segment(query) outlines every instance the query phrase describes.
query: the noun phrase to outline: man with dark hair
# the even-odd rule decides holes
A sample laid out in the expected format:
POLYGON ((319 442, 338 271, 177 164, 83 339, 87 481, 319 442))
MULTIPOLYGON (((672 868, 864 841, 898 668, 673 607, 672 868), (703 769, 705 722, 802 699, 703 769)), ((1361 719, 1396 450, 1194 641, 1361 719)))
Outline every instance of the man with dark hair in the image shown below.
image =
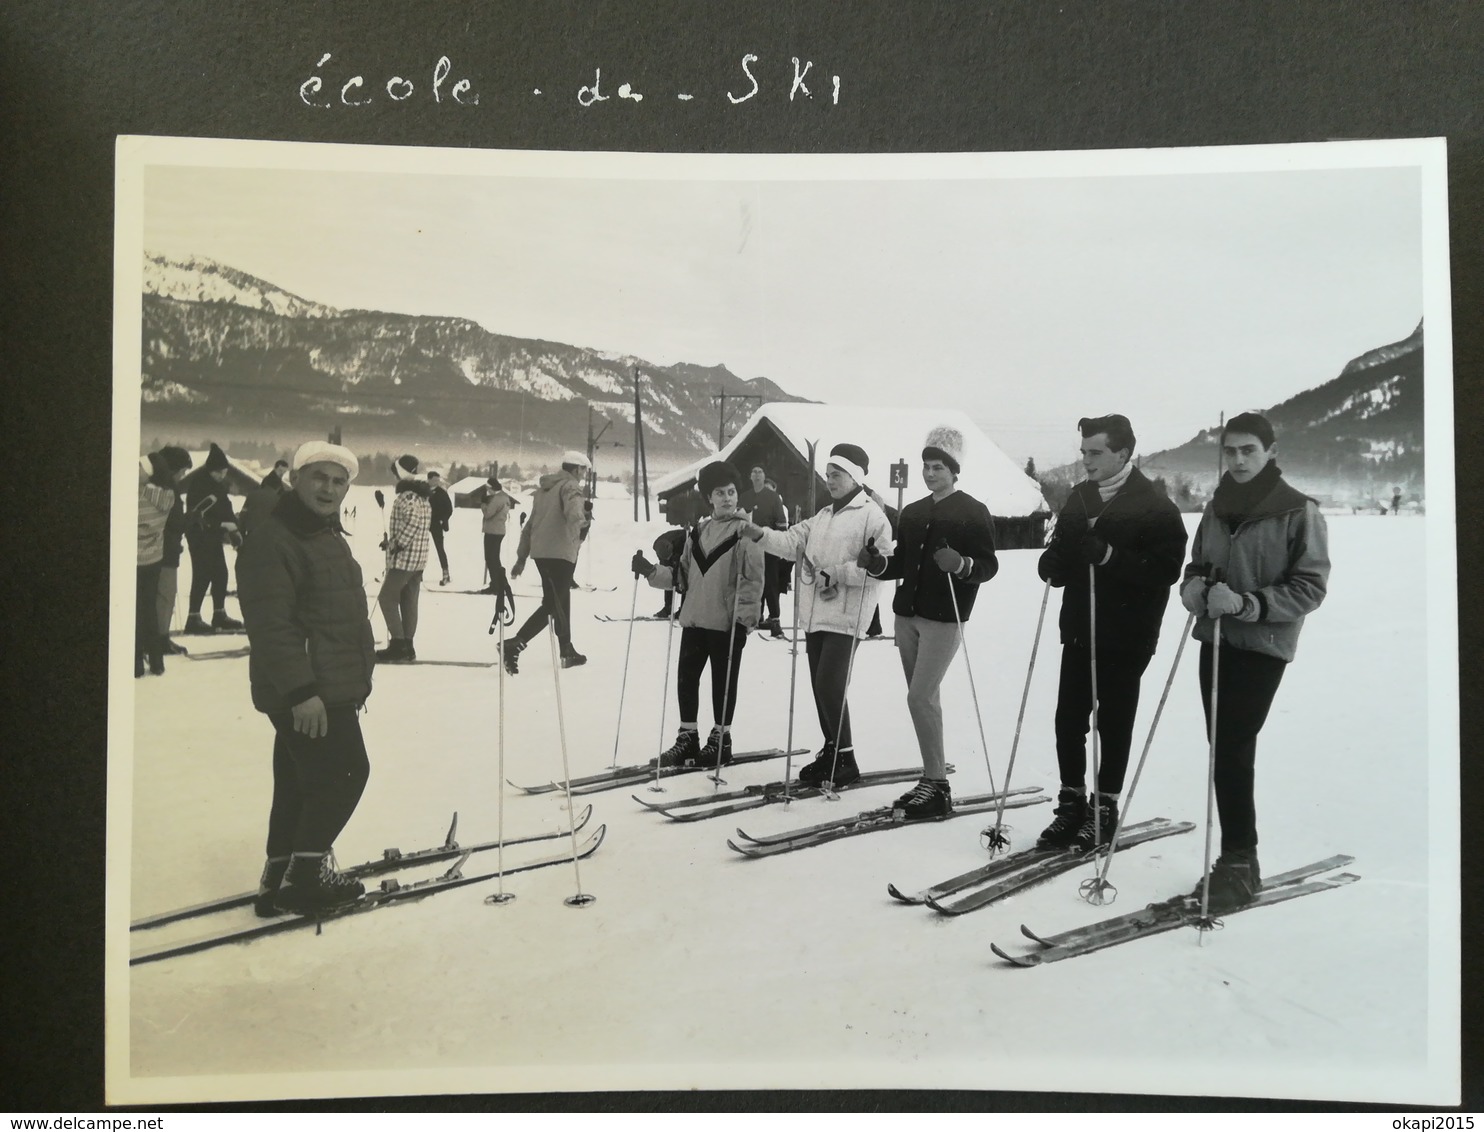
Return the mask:
POLYGON ((543 601, 512 638, 504 642, 502 660, 509 674, 518 675, 518 657, 530 640, 551 622, 560 647, 560 667, 565 668, 586 664, 586 657, 576 651, 571 642, 570 604, 573 575, 583 532, 589 523, 584 507, 583 488, 590 462, 584 454, 571 449, 563 454, 560 471, 542 476, 533 499, 531 516, 521 529, 516 561, 510 575, 519 579, 529 558, 535 558, 542 585, 543 601))
POLYGON ((355 455, 341 446, 313 440, 296 451, 291 487, 244 545, 239 564, 239 587, 250 646, 249 671, 253 706, 269 717, 274 729, 273 788, 264 868, 254 909, 261 917, 286 912, 314 914, 358 899, 365 892, 361 883, 336 872, 331 862, 332 845, 357 806, 370 772, 357 714, 370 694, 374 663, 373 640, 360 569, 340 527, 340 508, 360 465, 355 455))
POLYGON ((229 462, 225 452, 213 442, 202 467, 191 473, 183 483, 187 511, 186 534, 192 573, 189 595, 189 613, 184 631, 189 634, 208 634, 218 631, 237 631, 243 628, 242 622, 228 615, 225 605, 228 586, 228 570, 225 557, 224 541, 240 545, 236 514, 230 501, 227 486, 229 462), (209 588, 214 606, 214 616, 209 626, 201 616, 201 608, 209 588))
POLYGON ((480 497, 484 554, 489 583, 481 593, 496 595, 503 594, 508 585, 501 559, 501 547, 507 530, 510 511, 515 505, 515 499, 503 489, 497 476, 490 475, 480 497))
POLYGON ((1218 621, 1220 630, 1214 766, 1216 800, 1221 832, 1221 850, 1209 876, 1209 909, 1218 915, 1247 905, 1261 889, 1254 793, 1255 740, 1265 721, 1288 663, 1293 659, 1305 617, 1325 599, 1330 568, 1326 524, 1317 503, 1286 483, 1275 461, 1276 447, 1272 425, 1258 413, 1241 413, 1225 423, 1221 441, 1226 470, 1196 530, 1181 592, 1182 603, 1198 617, 1194 637, 1201 642, 1200 683, 1209 732, 1214 644, 1218 621))
POLYGON ((1109 842, 1118 820, 1118 801, 1127 768, 1142 675, 1154 653, 1171 586, 1179 579, 1187 537, 1178 509, 1130 462, 1136 441, 1127 417, 1117 414, 1079 420, 1081 459, 1087 479, 1074 487, 1058 518, 1051 540, 1039 561, 1039 575, 1053 587, 1064 589, 1059 624, 1063 648, 1055 725, 1060 791, 1054 817, 1036 844, 1040 849, 1077 847, 1089 852, 1109 842), (1095 662, 1100 760, 1092 799, 1085 797, 1087 739, 1093 707, 1092 667, 1095 662))
POLYGON ((243 502, 238 518, 242 536, 244 540, 268 513, 272 512, 281 495, 291 490, 289 479, 289 466, 286 460, 278 460, 271 472, 264 476, 259 486, 251 490, 243 502))
POLYGON ((453 504, 442 482, 441 474, 436 471, 428 471, 427 478, 430 489, 429 494, 430 516, 430 535, 439 560, 442 573, 440 585, 447 585, 451 582, 443 536, 449 529, 449 523, 453 510, 453 504))
MULTIPOLYGON (((754 464, 750 470, 750 487, 740 494, 737 510, 749 514, 753 523, 769 529, 784 530, 788 527, 787 514, 781 499, 775 490, 767 486, 767 470, 760 464, 754 464)), ((759 629, 766 629, 775 639, 783 636, 780 619, 780 578, 783 562, 775 556, 764 554, 764 582, 761 601, 765 616, 759 623, 759 629)))

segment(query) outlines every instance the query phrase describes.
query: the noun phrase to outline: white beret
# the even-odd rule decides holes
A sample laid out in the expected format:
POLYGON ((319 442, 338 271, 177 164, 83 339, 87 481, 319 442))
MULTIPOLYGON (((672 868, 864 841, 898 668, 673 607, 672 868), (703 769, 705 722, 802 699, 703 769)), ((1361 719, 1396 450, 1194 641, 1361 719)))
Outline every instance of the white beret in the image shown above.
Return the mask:
POLYGON ((359 471, 359 461, 355 454, 347 448, 324 441, 311 441, 305 443, 298 448, 293 457, 292 468, 296 471, 312 463, 325 462, 337 464, 346 470, 350 479, 354 481, 359 471))
POLYGON ((574 450, 569 450, 564 452, 561 458, 561 463, 565 465, 573 465, 585 468, 590 468, 591 466, 589 459, 584 453, 574 450))

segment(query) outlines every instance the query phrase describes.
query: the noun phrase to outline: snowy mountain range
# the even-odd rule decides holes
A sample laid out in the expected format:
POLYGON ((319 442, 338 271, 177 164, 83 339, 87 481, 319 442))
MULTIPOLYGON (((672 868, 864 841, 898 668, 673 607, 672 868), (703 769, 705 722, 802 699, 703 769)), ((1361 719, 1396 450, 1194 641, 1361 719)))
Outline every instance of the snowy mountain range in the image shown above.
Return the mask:
MULTIPOLYGON (((1409 498, 1424 491, 1423 328, 1421 321, 1408 338, 1369 351, 1347 362, 1335 378, 1261 411, 1272 422, 1278 437, 1279 464, 1300 490, 1347 500, 1386 498, 1399 486, 1409 498)), ((1219 426, 1212 426, 1175 448, 1155 453, 1141 460, 1141 467, 1149 476, 1185 477, 1204 495, 1215 485, 1219 426)))
MULTIPOLYGON (((714 449, 718 416, 714 393, 751 396, 767 401, 800 401, 766 378, 743 380, 721 365, 653 365, 641 358, 493 332, 468 319, 330 308, 220 263, 198 257, 181 260, 146 254, 142 300, 142 380, 146 431, 200 427, 268 437, 291 422, 316 433, 338 426, 357 449, 422 443, 479 454, 519 439, 526 448, 581 448, 588 433, 590 401, 600 430, 605 418, 614 423, 605 440, 631 441, 634 370, 641 371, 646 453, 651 463, 689 460, 714 449)), ((734 402, 739 423, 757 402, 734 402)))

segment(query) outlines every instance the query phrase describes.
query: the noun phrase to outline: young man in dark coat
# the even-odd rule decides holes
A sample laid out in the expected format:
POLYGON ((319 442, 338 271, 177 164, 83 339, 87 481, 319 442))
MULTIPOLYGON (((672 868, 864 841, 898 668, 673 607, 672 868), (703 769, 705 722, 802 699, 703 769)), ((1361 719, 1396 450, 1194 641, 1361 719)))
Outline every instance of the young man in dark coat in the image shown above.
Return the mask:
POLYGON ((207 634, 217 631, 235 631, 243 628, 243 623, 229 616, 225 606, 228 578, 224 541, 240 542, 236 516, 228 494, 227 483, 229 464, 226 453, 213 442, 202 467, 191 473, 183 483, 187 512, 186 538, 192 569, 188 616, 184 632, 192 634, 207 634), (209 626, 201 617, 201 608, 209 588, 215 614, 209 626))
POLYGON ((1080 420, 1082 462, 1087 479, 1074 488, 1058 518, 1051 542, 1039 560, 1039 574, 1054 587, 1064 589, 1059 624, 1063 647, 1055 728, 1061 788, 1053 821, 1041 835, 1036 847, 1094 849, 1109 842, 1118 819, 1117 803, 1126 773, 1142 675, 1154 653, 1171 586, 1179 579, 1187 538, 1179 510, 1130 462, 1136 441, 1127 417, 1115 414, 1080 420), (1085 797, 1087 743, 1092 705, 1093 646, 1091 608, 1095 598, 1097 697, 1100 762, 1092 799, 1085 797))
POLYGON ((1198 618, 1193 636, 1201 642, 1200 679, 1208 730, 1210 725, 1213 646, 1218 621, 1220 629, 1214 787, 1221 832, 1221 852, 1210 873, 1209 910, 1218 915, 1249 903, 1261 889, 1254 795, 1255 743, 1295 649, 1306 615, 1319 607, 1326 595, 1330 569, 1326 524, 1317 503, 1287 484, 1275 462, 1276 448, 1271 424, 1257 413, 1242 413, 1227 421, 1221 437, 1226 470, 1196 532, 1181 592, 1182 603, 1198 618))
POLYGON ((292 486, 244 544, 238 566, 240 596, 250 647, 249 673, 253 706, 268 716, 274 728, 273 787, 264 870, 255 907, 261 917, 285 911, 309 914, 356 900, 365 890, 359 882, 336 873, 331 863, 332 844, 355 810, 369 775, 369 765, 357 715, 370 694, 375 655, 362 574, 340 527, 340 508, 359 467, 353 452, 336 445, 314 440, 298 448, 293 461, 292 486))
MULTIPOLYGON (((787 512, 777 491, 767 485, 767 475, 764 466, 757 464, 752 466, 749 473, 750 487, 741 493, 737 509, 750 515, 752 522, 769 529, 782 530, 788 527, 787 512)), ((779 597, 783 561, 772 555, 765 555, 765 576, 762 596, 763 616, 758 628, 767 630, 773 638, 782 638, 779 597)))
POLYGON ((917 785, 894 804, 908 821, 946 817, 952 810, 944 749, 940 685, 959 647, 959 622, 969 619, 980 585, 992 579, 998 571, 991 518, 986 505, 956 487, 965 442, 959 430, 944 427, 930 431, 922 451, 924 483, 932 494, 907 505, 900 514, 894 554, 887 560, 882 579, 901 579, 893 603, 896 642, 908 686, 907 702, 923 761, 923 776, 917 785))
POLYGON ((442 573, 440 585, 448 585, 451 581, 444 541, 444 535, 449 529, 449 524, 453 511, 453 504, 438 471, 429 471, 427 477, 430 487, 429 499, 430 509, 430 530, 431 538, 439 560, 442 573))

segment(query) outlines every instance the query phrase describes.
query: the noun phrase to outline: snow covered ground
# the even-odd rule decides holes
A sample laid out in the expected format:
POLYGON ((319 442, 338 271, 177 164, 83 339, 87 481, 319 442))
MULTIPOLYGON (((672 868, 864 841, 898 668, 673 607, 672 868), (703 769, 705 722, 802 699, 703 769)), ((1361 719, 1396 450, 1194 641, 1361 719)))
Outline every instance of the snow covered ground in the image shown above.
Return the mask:
MULTIPOLYGON (((738 818, 676 824, 643 810, 622 790, 588 796, 608 839, 580 868, 587 909, 562 904, 578 888, 570 865, 509 878, 514 903, 486 906, 494 881, 305 931, 128 969, 129 918, 250 887, 258 877, 269 797, 271 728, 249 705, 246 659, 171 660, 165 678, 134 681, 133 749, 115 744, 109 939, 110 1102, 461 1091, 712 1087, 944 1087, 1447 1101, 1456 1080, 1456 795, 1446 788, 1457 751, 1428 746, 1425 519, 1333 516, 1331 596, 1310 621, 1259 744, 1258 803, 1264 867, 1270 873, 1343 851, 1355 855, 1359 884, 1234 917, 1220 933, 1175 932, 1041 969, 1013 970, 990 955, 991 941, 1019 951, 1021 922, 1049 932, 1130 910, 1190 887, 1202 868, 1201 831, 1120 853, 1112 868, 1118 903, 1093 909, 1076 894, 1085 870, 959 919, 893 903, 885 886, 919 888, 983 862, 978 816, 881 833, 765 860, 744 860, 725 847, 738 818)), ((336 849, 343 864, 439 842, 456 810, 463 842, 497 834, 497 668, 382 666, 363 723, 372 762, 371 783, 336 849)), ((590 663, 560 674, 571 773, 597 772, 612 762, 628 625, 594 620, 632 608, 627 558, 664 526, 630 524, 627 503, 603 502, 576 576, 616 590, 574 593, 574 640, 590 663)), ((1042 590, 1031 551, 1009 551, 966 634, 996 776, 1002 780, 1042 590)), ((1203 819, 1206 759, 1193 649, 1186 649, 1130 818, 1203 819)), ((543 634, 505 685, 505 774, 516 783, 544 782, 562 774, 552 668, 543 634)), ((871 642, 859 651, 851 703, 863 769, 912 765, 918 760, 894 646, 871 642)), ((676 709, 661 684, 667 629, 661 622, 635 625, 617 760, 638 763, 669 741, 676 709)), ((754 639, 746 646, 737 747, 784 746, 790 674, 788 646, 754 639)), ((493 660, 490 599, 425 588, 416 647, 422 659, 493 660)), ((1052 724, 1058 654, 1053 593, 1015 773, 1015 784, 1056 788, 1052 724)), ((988 788, 967 678, 960 660, 943 688, 956 795, 988 788)), ((748 832, 772 832, 887 803, 904 787, 884 786, 747 813, 748 832)), ((503 789, 507 836, 550 830, 565 820, 560 796, 503 789)), ((1172 601, 1159 652, 1145 677, 1135 757, 1174 656, 1185 613, 1172 601)), ((457 510, 449 542, 456 588, 481 584, 479 515, 457 510)), ((371 489, 355 488, 356 547, 369 580, 380 571, 371 489)), ((802 660, 795 746, 819 746, 802 660)), ((1010 813, 1017 847, 1027 846, 1051 815, 1042 805, 1010 813)), ((729 770, 731 786, 780 778, 782 760, 729 770)), ((670 798, 713 790, 699 774, 669 783, 670 798)), ((242 643, 182 638, 197 653, 242 643)), ((637 612, 653 612, 659 593, 640 586, 637 612)), ((516 592, 535 592, 534 567, 516 592)))

